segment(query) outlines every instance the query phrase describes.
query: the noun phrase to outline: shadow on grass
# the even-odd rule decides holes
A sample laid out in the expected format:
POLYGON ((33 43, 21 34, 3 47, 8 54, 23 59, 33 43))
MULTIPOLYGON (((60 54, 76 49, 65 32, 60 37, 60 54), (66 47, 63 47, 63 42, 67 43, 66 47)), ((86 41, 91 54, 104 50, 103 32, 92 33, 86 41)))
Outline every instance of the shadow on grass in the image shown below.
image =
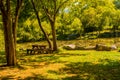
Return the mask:
MULTIPOLYGON (((106 59, 98 61, 101 63, 97 64, 89 62, 74 62, 67 64, 66 64, 64 68, 59 69, 59 71, 55 71, 51 70, 48 71, 49 74, 54 74, 59 76, 60 75, 68 75, 63 77, 65 78, 58 78, 61 80, 119 80, 120 78, 120 63, 119 61, 115 61, 106 59)), ((27 77, 23 79, 22 79, 19 77, 18 76, 17 80, 54 80, 52 79, 48 79, 47 76, 43 76, 40 74, 35 73, 33 74, 32 75, 32 76, 27 77)), ((14 76, 4 76, 6 77, 1 77, 1 80, 5 80, 12 79, 10 80, 14 79, 14 76)))
POLYGON ((35 68, 39 67, 43 67, 39 64, 38 65, 36 64, 31 64, 34 63, 40 63, 44 62, 45 64, 43 66, 55 63, 61 63, 65 64, 66 62, 67 61, 62 61, 58 59, 64 57, 68 58, 72 56, 85 56, 89 54, 73 54, 65 53, 61 53, 59 54, 47 54, 33 55, 26 56, 28 57, 26 58, 21 59, 21 60, 24 66, 25 63, 25 65, 30 66, 35 68), (27 65, 27 63, 28 63, 28 64, 27 65))
POLYGON ((47 79, 46 76, 42 76, 41 74, 33 74, 33 76, 28 77, 22 80, 53 80, 51 79, 47 79))
POLYGON ((66 64, 66 67, 59 70, 60 72, 58 73, 63 73, 63 72, 69 75, 73 74, 72 75, 74 76, 69 76, 62 79, 63 80, 119 80, 120 78, 120 61, 114 61, 106 59, 104 60, 100 60, 101 64, 96 64, 88 62, 83 62, 85 63, 79 62, 74 63, 66 64))
MULTIPOLYGON (((65 63, 65 61, 60 61, 59 58, 63 57, 67 57, 65 58, 72 56, 86 56, 86 54, 76 54, 72 53, 74 54, 67 53, 63 53, 57 54, 58 53, 54 54, 46 54, 32 55, 27 55, 27 56, 22 53, 18 52, 17 54, 17 58, 18 64, 17 66, 11 68, 16 68, 17 68, 21 70, 25 70, 26 68, 23 66, 29 66, 35 68, 43 67, 50 64, 55 63, 65 63), (39 64, 43 62, 46 62, 44 63, 46 64, 42 65, 39 64), (39 63, 37 64, 32 64, 34 63, 39 63)), ((6 67, 6 63, 5 54, 3 50, 1 53, 0 51, 0 70, 2 70, 6 69, 7 65, 6 67)), ((12 67, 8 67, 10 68, 12 67)))
MULTIPOLYGON (((65 77, 60 79, 63 80, 119 80, 120 78, 120 61, 116 61, 108 59, 101 59, 97 62, 99 63, 83 62, 75 62, 67 63, 67 65, 64 61, 63 64, 65 64, 65 67, 62 68, 57 71, 52 70, 48 70, 49 75, 50 74, 54 74, 59 76, 60 75, 64 75, 62 76, 65 77), (68 76, 63 76, 66 75, 68 76)), ((57 63, 59 58, 65 56, 62 54, 53 54, 49 55, 44 55, 34 56, 36 57, 32 60, 31 58, 28 63, 31 62, 44 62, 48 63, 46 65, 53 63, 51 62, 55 62, 57 63)), ((35 73, 31 76, 27 77, 23 79, 22 79, 19 77, 15 80, 54 80, 52 79, 47 79, 46 76, 41 76, 43 75, 35 73)), ((2 80, 7 80, 12 79, 10 80, 14 79, 15 76, 11 76, 13 75, 9 76, 5 76, 0 78, 2 80)), ((38 65, 34 65, 30 63, 31 65, 28 66, 37 67, 41 67, 38 65)), ((23 67, 19 66, 18 67, 18 68, 23 69, 23 67)), ((69 55, 70 54, 66 54, 66 59, 69 55)), ((87 56, 85 55, 78 55, 80 56, 87 56)), ((72 55, 77 56, 76 54, 72 54, 72 55)), ((31 57, 33 57, 32 55, 31 57)), ((29 56, 28 58, 30 58, 29 56)))
POLYGON ((77 54, 71 53, 73 54, 69 53, 63 53, 65 54, 61 53, 60 54, 56 54, 62 57, 66 57, 73 56, 87 56, 89 54, 79 54, 81 53, 77 54))
POLYGON ((21 70, 22 70, 26 69, 22 66, 18 64, 14 67, 12 66, 8 67, 10 66, 7 66, 5 53, 4 51, 0 51, 0 70, 5 70, 7 68, 17 68, 21 70))
POLYGON ((12 75, 1 77, 0 76, 0 80, 51 80, 53 79, 48 79, 44 76, 43 76, 40 74, 31 74, 33 75, 25 78, 18 77, 17 79, 16 77, 12 75))
POLYGON ((12 80, 14 76, 13 76, 9 75, 11 76, 0 77, 0 80, 12 80))

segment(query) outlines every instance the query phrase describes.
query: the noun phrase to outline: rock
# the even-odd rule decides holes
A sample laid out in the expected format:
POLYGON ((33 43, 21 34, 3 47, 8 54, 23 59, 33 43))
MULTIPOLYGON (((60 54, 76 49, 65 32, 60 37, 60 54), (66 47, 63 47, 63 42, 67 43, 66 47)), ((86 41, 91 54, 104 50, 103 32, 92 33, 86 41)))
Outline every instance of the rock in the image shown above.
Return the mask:
POLYGON ((80 45, 76 45, 75 49, 78 50, 85 50, 85 47, 80 45))
POLYGON ((74 50, 76 46, 77 45, 71 44, 70 45, 66 45, 62 48, 69 50, 74 50))
POLYGON ((71 45, 66 45, 62 48, 64 49, 71 50, 94 50, 95 48, 95 46, 90 46, 86 47, 83 45, 79 45, 69 44, 71 45))
POLYGON ((85 47, 85 50, 95 50, 95 46, 87 46, 89 47, 85 47))
POLYGON ((103 44, 97 44, 95 48, 96 50, 101 51, 111 51, 112 50, 111 47, 108 46, 103 44))
POLYGON ((112 45, 111 48, 113 50, 117 50, 117 46, 116 45, 112 45))
POLYGON ((120 42, 118 42, 115 44, 117 48, 120 47, 120 42))

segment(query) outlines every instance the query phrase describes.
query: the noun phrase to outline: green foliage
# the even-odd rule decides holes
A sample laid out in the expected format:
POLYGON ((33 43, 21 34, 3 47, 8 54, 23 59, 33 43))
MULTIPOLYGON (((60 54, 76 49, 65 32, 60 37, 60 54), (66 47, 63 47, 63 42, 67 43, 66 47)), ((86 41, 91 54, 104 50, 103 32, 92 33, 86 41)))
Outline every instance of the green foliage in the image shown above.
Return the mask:
POLYGON ((20 24, 24 23, 28 18, 33 19, 36 17, 33 15, 33 11, 32 6, 30 2, 31 1, 25 0, 24 1, 24 2, 22 10, 20 14, 19 21, 20 24))
POLYGON ((37 25, 36 21, 32 23, 32 21, 28 20, 25 22, 23 22, 25 23, 18 28, 17 36, 18 38, 18 42, 22 42, 33 41, 38 41, 44 38, 42 33, 39 28, 38 23, 37 25))
POLYGON ((74 3, 71 8, 70 7, 71 13, 69 13, 73 15, 73 17, 77 17, 76 16, 81 20, 83 29, 85 33, 86 32, 99 31, 100 31, 104 29, 104 26, 109 26, 111 23, 112 18, 110 17, 111 13, 115 11, 115 7, 114 6, 113 1, 105 0, 99 0, 101 1, 95 0, 86 0, 88 1, 82 0, 74 0, 74 3))
POLYGON ((114 3, 117 9, 120 9, 120 0, 114 0, 114 3))
MULTIPOLYGON (((57 39, 61 40, 62 39, 68 39, 69 36, 73 35, 75 35, 70 38, 74 39, 77 38, 77 37, 82 35, 82 34, 96 31, 101 31, 105 29, 109 29, 114 30, 114 26, 116 26, 119 30, 120 23, 119 25, 120 19, 120 15, 119 17, 120 12, 118 8, 119 6, 119 0, 82 0, 71 0, 63 6, 63 7, 59 9, 56 19, 55 25, 57 33, 57 39), (118 6, 117 8, 114 6, 118 6)), ((44 39, 44 37, 41 31, 37 31, 36 29, 38 29, 38 26, 35 15, 33 14, 33 10, 31 5, 32 4, 26 1, 24 5, 23 11, 21 13, 19 27, 26 27, 23 29, 18 30, 18 36, 22 36, 25 34, 24 40, 25 38, 26 40, 27 41, 35 41, 40 39, 44 39), (21 30, 25 31, 24 34, 20 33, 21 30)), ((49 36, 49 37, 53 37, 51 35, 51 29, 49 20, 45 13, 41 7, 44 5, 49 12, 50 16, 54 14, 54 8, 55 10, 54 1, 52 0, 48 1, 48 0, 43 1, 40 3, 41 1, 37 0, 33 1, 35 2, 37 9, 39 12, 39 16, 41 19, 41 20, 43 27, 49 36), (52 4, 49 4, 50 3, 52 4)), ((57 0, 56 3, 56 8, 58 8, 62 2, 66 1, 64 0, 57 0)), ((24 39, 22 38, 24 37, 19 37, 20 40, 24 39)), ((108 35, 104 35, 102 36, 106 36, 108 35)))
POLYGON ((3 30, 0 29, 0 50, 3 51, 4 49, 4 37, 3 34, 4 36, 3 30))
POLYGON ((61 11, 61 15, 58 17, 57 18, 56 24, 57 30, 57 35, 58 39, 69 39, 67 38, 71 35, 75 35, 70 37, 74 37, 71 39, 74 39, 79 36, 76 35, 80 35, 82 32, 82 26, 81 28, 82 24, 80 19, 76 17, 75 18, 71 15, 63 11, 62 13, 61 11))
POLYGON ((2 16, 0 14, 0 29, 3 29, 2 20, 2 16))

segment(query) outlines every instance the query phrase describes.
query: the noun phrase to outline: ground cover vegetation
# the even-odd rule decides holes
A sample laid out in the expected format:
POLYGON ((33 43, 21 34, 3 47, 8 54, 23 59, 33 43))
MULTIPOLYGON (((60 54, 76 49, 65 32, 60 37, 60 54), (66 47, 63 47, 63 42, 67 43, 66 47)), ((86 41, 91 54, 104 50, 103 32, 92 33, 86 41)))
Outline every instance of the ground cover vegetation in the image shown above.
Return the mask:
MULTIPOLYGON (((0 79, 3 80, 11 79, 24 80, 38 79, 51 80, 72 80, 70 79, 77 80, 99 80, 103 79, 108 80, 108 79, 113 80, 119 80, 120 76, 119 77, 120 71, 120 56, 119 52, 110 51, 112 52, 104 51, 83 51, 63 51, 60 53, 50 54, 32 55, 24 55, 20 53, 19 54, 17 58, 18 58, 18 63, 20 64, 15 67, 6 67, 2 66, 0 69, 0 79)), ((0 59, 0 64, 1 62, 3 63, 5 59, 2 56, 4 55, 1 51, 0 54, 2 61, 0 59)))
MULTIPOLYGON (((37 42, 33 42, 21 43, 17 44, 17 59, 18 65, 14 67, 6 67, 3 65, 7 63, 6 62, 3 45, 0 49, 1 49, 0 54, 0 77, 1 80, 14 79, 22 80, 41 79, 48 80, 46 79, 57 80, 69 80, 73 79, 74 80, 78 79, 87 80, 93 80, 104 79, 117 80, 120 78, 119 75, 120 67, 119 69, 120 63, 120 52, 119 54, 118 50, 112 51, 105 51, 87 50, 65 50, 62 48, 60 48, 64 45, 73 44, 77 44, 79 43, 85 45, 86 42, 87 46, 93 44, 91 45, 96 45, 94 44, 98 43, 98 40, 86 40, 88 41, 80 40, 70 40, 68 41, 58 41, 58 45, 59 47, 58 51, 60 52, 55 52, 51 54, 47 54, 31 55, 27 55, 26 53, 26 49, 31 47, 32 44, 48 44, 44 41, 37 42)), ((99 42, 106 43, 109 45, 113 43, 113 39, 99 39, 99 42)))
POLYGON ((0 0, 0 66, 0 79, 4 80, 5 79, 22 79, 26 80, 37 79, 58 79, 67 80, 71 79, 92 80, 117 80, 120 78, 119 75, 120 57, 119 53, 120 43, 119 36, 120 38, 120 0, 0 0), (91 46, 95 46, 98 44, 103 44, 109 46, 114 45, 118 48, 113 51, 107 51, 85 50, 64 50, 64 45, 74 45, 72 44, 86 47, 91 46), (26 54, 26 49, 30 48, 32 44, 46 44, 48 48, 54 52, 51 54, 29 55, 26 54), (29 75, 23 75, 27 73, 29 75), (12 67, 5 67, 10 66, 12 67))

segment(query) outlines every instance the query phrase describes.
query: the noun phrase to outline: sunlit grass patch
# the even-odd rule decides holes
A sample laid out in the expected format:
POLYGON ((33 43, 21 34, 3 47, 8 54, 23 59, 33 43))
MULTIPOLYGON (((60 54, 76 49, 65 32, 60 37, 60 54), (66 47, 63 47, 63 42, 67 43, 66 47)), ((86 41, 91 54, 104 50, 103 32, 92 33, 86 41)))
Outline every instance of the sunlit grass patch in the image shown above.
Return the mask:
MULTIPOLYGON (((21 79, 35 80, 33 79, 42 80, 40 79, 49 80, 119 80, 120 78, 119 73, 120 75, 120 52, 114 51, 104 51, 86 50, 61 50, 52 54, 46 54, 32 55, 28 55, 26 54, 26 50, 20 50, 18 51, 17 52, 17 56, 18 66, 14 68, 4 68, 4 70, 0 69, 0 75, 3 77, 0 77, 0 79, 3 79, 7 77, 7 79, 12 79, 10 78, 17 79, 21 79)), ((3 56, 4 56, 5 59, 5 55, 4 52, 0 52, 0 57, 3 56)), ((29 47, 32 44, 28 44, 29 47)), ((1 65, 3 62, 4 61, 1 61, 1 65)), ((27 46, 26 43, 25 45, 27 46)), ((21 43, 20 45, 22 45, 21 43)), ((27 48, 26 46, 25 48, 27 48)), ((2 60, 4 60, 3 58, 2 60)))

